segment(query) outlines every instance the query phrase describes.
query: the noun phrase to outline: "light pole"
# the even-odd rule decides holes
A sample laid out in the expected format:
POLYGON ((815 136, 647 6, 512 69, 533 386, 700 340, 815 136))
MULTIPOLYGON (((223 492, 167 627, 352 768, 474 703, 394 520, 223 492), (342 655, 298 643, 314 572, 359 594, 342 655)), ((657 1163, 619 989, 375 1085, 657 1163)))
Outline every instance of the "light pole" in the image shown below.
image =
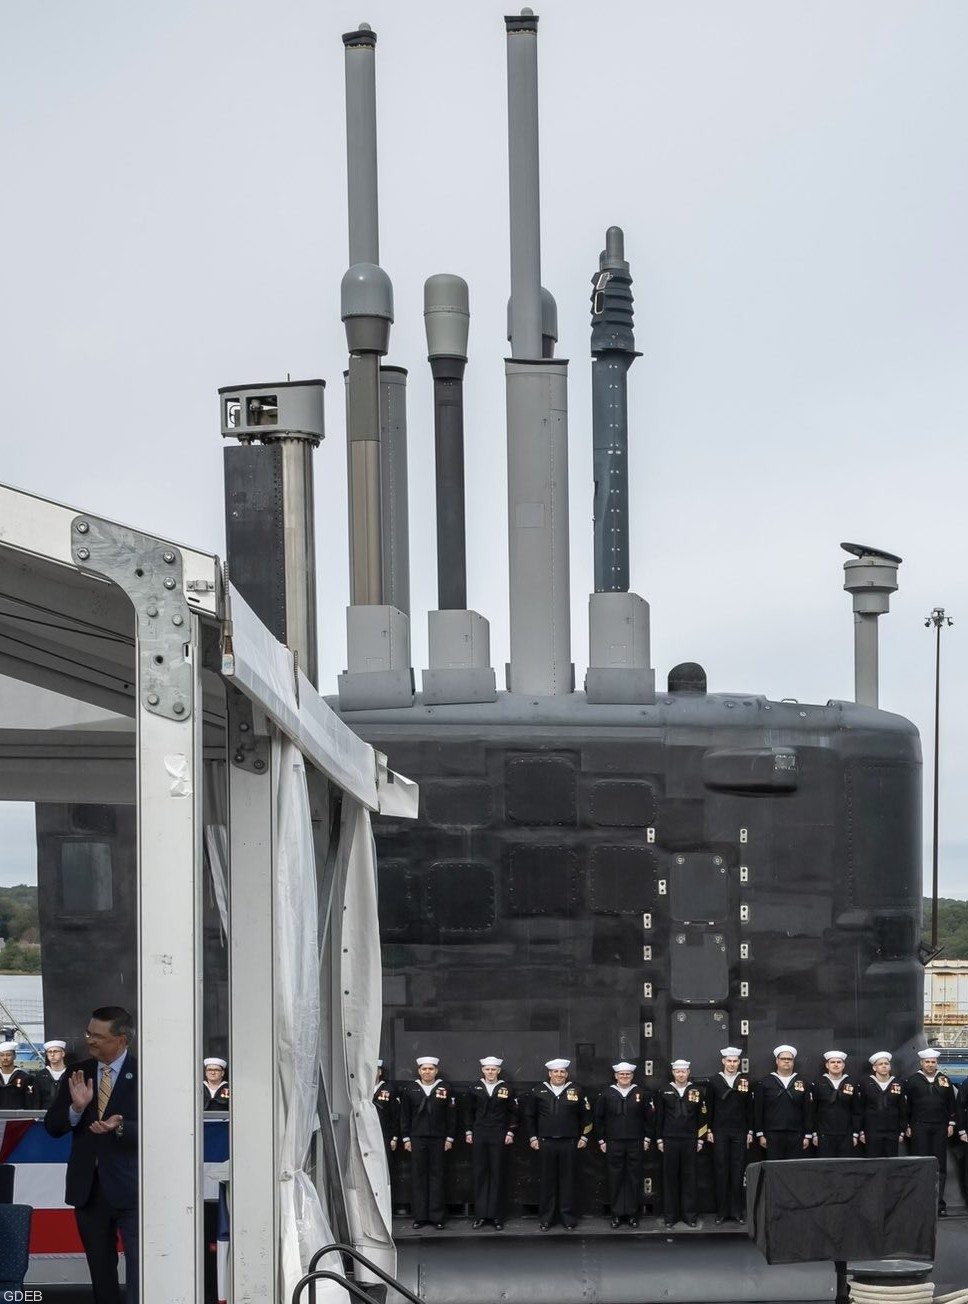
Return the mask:
POLYGON ((934 627, 936 634, 935 680, 934 749, 933 800, 932 877, 932 909, 931 942, 932 949, 936 949, 938 940, 938 838, 939 816, 939 737, 940 715, 940 664, 941 632, 943 627, 953 625, 953 620, 946 616, 944 608, 936 606, 924 621, 925 627, 934 627))

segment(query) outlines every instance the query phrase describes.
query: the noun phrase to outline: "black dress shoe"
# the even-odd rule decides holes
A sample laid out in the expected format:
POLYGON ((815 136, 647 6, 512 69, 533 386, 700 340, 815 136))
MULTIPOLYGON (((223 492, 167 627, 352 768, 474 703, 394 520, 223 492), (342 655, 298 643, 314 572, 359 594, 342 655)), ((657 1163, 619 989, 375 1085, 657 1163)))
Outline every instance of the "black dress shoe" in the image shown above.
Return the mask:
POLYGON ((566 1230, 574 1230, 578 1225, 576 1221, 566 1222, 563 1221, 563 1225, 566 1230))
POLYGON ((439 1222, 434 1224, 436 1230, 445 1230, 445 1225, 443 1222, 439 1222))
POLYGON ((697 1227, 697 1217, 686 1217, 684 1220, 685 1224, 690 1227, 697 1227))
POLYGON ((472 1225, 472 1229, 476 1230, 481 1228, 485 1225, 487 1220, 480 1218, 474 1221, 472 1225))
POLYGON ((494 1221, 494 1228, 496 1231, 500 1231, 504 1229, 504 1224, 500 1221, 494 1221))
POLYGON ((635 1217, 629 1217, 628 1224, 630 1228, 638 1228, 638 1219, 635 1217))
POLYGON ((424 1224, 422 1221, 416 1220, 412 1222, 412 1226, 415 1230, 421 1228, 424 1224))
POLYGON ((938 1211, 938 1218, 947 1218, 947 1211, 946 1207, 941 1207, 938 1211))
POLYGON ((550 1224, 545 1222, 538 1222, 538 1229, 544 1231, 549 1229, 550 1224))
POLYGON ((670 1229, 674 1227, 674 1220, 669 1219, 665 1219, 664 1224, 665 1228, 670 1229))
POLYGON ((727 1220, 725 1216, 717 1216, 715 1219, 715 1224, 720 1225, 724 1224, 727 1220))
POLYGON ((614 1229, 618 1228, 621 1224, 621 1219, 618 1217, 612 1217, 610 1223, 611 1227, 614 1229))

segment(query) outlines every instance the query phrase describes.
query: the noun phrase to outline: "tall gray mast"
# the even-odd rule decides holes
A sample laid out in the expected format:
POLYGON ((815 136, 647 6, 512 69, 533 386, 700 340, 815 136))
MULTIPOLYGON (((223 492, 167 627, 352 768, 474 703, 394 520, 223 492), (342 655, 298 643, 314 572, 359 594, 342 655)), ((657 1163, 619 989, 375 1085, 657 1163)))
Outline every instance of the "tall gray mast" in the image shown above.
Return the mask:
POLYGON ((584 685, 589 702, 626 704, 655 702, 654 672, 650 665, 650 615, 648 602, 629 590, 629 482, 628 469, 629 417, 626 374, 638 354, 634 349, 632 281, 621 228, 612 225, 606 232, 606 247, 599 257, 599 271, 593 276, 591 349, 592 361, 594 501, 594 591, 589 600, 589 666, 584 685))
POLYGON ((375 64, 376 34, 365 23, 342 38, 345 47, 349 265, 341 283, 341 308, 349 354, 347 378, 347 451, 351 605, 347 613, 347 670, 338 681, 342 709, 412 704, 413 678, 409 663, 409 582, 406 455, 405 372, 398 368, 381 368, 380 359, 387 354, 393 313, 392 285, 379 263, 375 64))
POLYGON ((490 665, 489 622, 477 612, 467 609, 464 467, 464 423, 463 378, 467 357, 469 310, 468 284, 459 276, 438 273, 426 279, 424 291, 424 314, 428 351, 434 386, 438 610, 428 612, 429 667, 422 672, 423 701, 425 705, 496 700, 495 673, 490 665))
POLYGON ((594 580, 596 592, 627 592, 629 587, 628 407, 627 373, 638 354, 634 348, 632 278, 624 254, 624 234, 618 226, 611 226, 606 233, 606 247, 600 257, 599 271, 593 278, 591 338, 594 500, 594 580))
POLYGON ((526 7, 519 16, 505 17, 507 40, 511 304, 511 358, 506 361, 507 402, 510 658, 507 687, 513 692, 541 695, 568 694, 574 688, 574 669, 571 662, 567 439, 567 362, 545 356, 545 336, 554 334, 554 302, 541 289, 537 77, 537 17, 526 7))

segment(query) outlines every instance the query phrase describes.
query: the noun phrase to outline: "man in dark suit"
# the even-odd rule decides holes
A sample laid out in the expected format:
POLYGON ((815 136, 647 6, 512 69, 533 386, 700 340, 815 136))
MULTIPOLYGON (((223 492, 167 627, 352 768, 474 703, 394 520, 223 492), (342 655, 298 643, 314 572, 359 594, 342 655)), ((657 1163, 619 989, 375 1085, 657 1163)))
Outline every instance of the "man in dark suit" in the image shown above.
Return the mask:
POLYGON ((139 1258, 137 1080, 136 1061, 127 1050, 135 1032, 130 1014, 120 1006, 106 1006, 93 1010, 85 1035, 92 1056, 61 1079, 58 1093, 45 1118, 45 1129, 53 1136, 72 1134, 71 1154, 67 1164, 66 1203, 74 1206, 78 1229, 85 1251, 92 1283, 94 1304, 121 1304, 116 1243, 119 1228, 126 1256, 126 1304, 137 1304, 139 1258))

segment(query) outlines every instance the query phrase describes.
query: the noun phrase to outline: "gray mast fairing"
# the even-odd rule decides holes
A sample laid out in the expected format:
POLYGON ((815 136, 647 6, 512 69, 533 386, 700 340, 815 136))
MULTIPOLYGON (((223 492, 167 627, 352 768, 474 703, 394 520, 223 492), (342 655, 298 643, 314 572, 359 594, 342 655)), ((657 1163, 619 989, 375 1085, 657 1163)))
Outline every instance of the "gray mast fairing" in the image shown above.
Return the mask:
POLYGON ((568 694, 574 689, 574 672, 570 651, 570 606, 567 438, 567 362, 545 357, 543 336, 554 334, 554 301, 542 294, 540 270, 536 17, 528 8, 518 17, 507 17, 509 180, 511 295, 511 358, 506 361, 507 410, 510 656, 507 685, 511 692, 541 695, 568 694))
POLYGON ((611 226, 606 233, 606 247, 600 258, 600 267, 592 282, 592 398, 594 494, 594 579, 596 592, 628 592, 629 583, 628 412, 627 373, 638 354, 634 348, 632 278, 624 254, 624 234, 618 226, 611 226))

